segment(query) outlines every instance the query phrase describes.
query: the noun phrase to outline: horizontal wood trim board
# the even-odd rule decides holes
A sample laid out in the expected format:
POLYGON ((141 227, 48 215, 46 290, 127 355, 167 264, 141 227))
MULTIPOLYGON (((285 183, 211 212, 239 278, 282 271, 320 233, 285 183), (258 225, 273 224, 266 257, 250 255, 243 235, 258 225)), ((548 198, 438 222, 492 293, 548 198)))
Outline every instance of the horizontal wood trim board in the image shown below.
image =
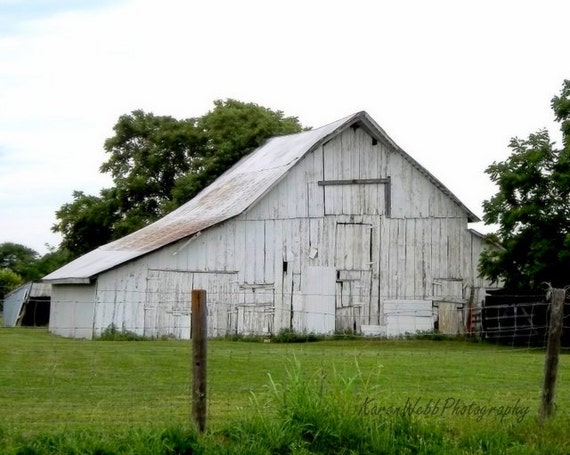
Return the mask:
POLYGON ((359 179, 337 180, 326 180, 317 182, 319 186, 336 185, 346 185, 369 184, 390 184, 390 178, 380 178, 378 179, 359 179))
POLYGON ((157 272, 173 272, 178 273, 201 274, 238 274, 240 271, 232 270, 188 270, 178 269, 156 268, 149 268, 148 271, 157 272))

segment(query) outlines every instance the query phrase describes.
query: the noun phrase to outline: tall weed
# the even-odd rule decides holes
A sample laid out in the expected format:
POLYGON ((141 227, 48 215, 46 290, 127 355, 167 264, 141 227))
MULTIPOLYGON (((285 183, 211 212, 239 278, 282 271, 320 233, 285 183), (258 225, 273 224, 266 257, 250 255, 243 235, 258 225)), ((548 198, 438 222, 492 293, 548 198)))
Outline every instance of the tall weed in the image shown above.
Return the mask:
POLYGON ((253 418, 242 420, 235 425, 237 440, 242 441, 248 440, 250 449, 256 446, 266 448, 272 453, 336 453, 340 454, 361 453, 425 453, 435 446, 439 446, 445 441, 441 431, 416 420, 410 416, 401 415, 382 420, 363 411, 361 404, 367 396, 375 393, 375 377, 379 372, 364 376, 356 361, 352 372, 340 372, 333 368, 330 372, 322 369, 312 374, 304 373, 299 362, 294 360, 288 369, 286 382, 279 384, 269 374, 269 385, 264 396, 252 395, 253 418))

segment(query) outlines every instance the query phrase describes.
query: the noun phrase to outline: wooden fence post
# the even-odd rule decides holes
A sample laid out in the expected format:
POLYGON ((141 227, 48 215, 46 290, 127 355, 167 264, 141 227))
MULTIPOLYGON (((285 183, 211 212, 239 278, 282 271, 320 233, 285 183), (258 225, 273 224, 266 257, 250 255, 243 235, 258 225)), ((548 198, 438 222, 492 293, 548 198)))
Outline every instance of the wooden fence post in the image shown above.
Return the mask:
POLYGON ((204 432, 206 427, 207 401, 207 341, 207 315, 206 290, 192 290, 191 329, 192 337, 192 417, 195 424, 200 432, 204 432))
POLYGON ((541 405, 540 410, 540 419, 542 423, 553 414, 554 408, 554 402, 555 388, 557 376, 561 340, 564 304, 566 291, 563 289, 551 289, 550 318, 548 334, 543 384, 541 405))

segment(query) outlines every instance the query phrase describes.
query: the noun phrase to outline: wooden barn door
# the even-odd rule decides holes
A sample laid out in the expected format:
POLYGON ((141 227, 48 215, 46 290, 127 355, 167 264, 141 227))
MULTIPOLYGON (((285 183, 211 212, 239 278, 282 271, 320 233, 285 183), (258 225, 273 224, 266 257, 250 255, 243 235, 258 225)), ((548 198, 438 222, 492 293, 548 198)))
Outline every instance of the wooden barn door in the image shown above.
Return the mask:
POLYGON ((259 286, 241 289, 241 294, 243 297, 243 301, 236 305, 237 315, 237 333, 245 335, 268 335, 274 332, 275 300, 275 294, 273 286, 267 286, 259 285, 259 286))
POLYGON ((437 308, 438 320, 438 330, 443 333, 448 334, 457 334, 466 331, 466 322, 464 319, 464 309, 468 303, 468 300, 464 298, 463 293, 464 284, 462 279, 445 278, 440 278, 434 281, 434 301, 437 308))
POLYGON ((144 307, 144 335, 150 337, 170 336, 182 339, 189 339, 191 335, 190 313, 191 295, 192 289, 203 289, 207 291, 208 322, 208 336, 220 336, 235 332, 236 322, 238 288, 236 283, 237 278, 235 273, 190 272, 184 271, 149 269, 147 281, 146 301, 144 307))
POLYGON ((192 272, 148 269, 146 300, 144 306, 144 336, 151 337, 171 336, 177 338, 188 339, 190 335, 190 305, 193 276, 192 272))
POLYGON ((308 266, 301 278, 301 288, 303 293, 302 306, 296 308, 293 315, 293 328, 299 332, 332 333, 335 331, 335 319, 336 315, 335 302, 335 289, 336 271, 333 267, 308 266))
POLYGON ((360 333, 362 324, 367 323, 371 300, 372 272, 372 225, 368 224, 344 223, 337 223, 335 237, 335 260, 337 289, 336 294, 336 331, 349 331, 360 333))

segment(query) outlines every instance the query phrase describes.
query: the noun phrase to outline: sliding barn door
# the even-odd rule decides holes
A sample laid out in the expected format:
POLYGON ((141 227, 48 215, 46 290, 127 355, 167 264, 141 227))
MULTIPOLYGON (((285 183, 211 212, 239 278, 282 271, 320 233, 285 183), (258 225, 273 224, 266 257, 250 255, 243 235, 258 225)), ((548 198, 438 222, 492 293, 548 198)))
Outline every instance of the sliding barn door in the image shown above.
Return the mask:
POLYGON ((367 323, 371 300, 372 274, 372 228, 371 224, 340 223, 336 225, 335 240, 335 260, 337 289, 336 294, 336 330, 360 333, 361 325, 367 323))

